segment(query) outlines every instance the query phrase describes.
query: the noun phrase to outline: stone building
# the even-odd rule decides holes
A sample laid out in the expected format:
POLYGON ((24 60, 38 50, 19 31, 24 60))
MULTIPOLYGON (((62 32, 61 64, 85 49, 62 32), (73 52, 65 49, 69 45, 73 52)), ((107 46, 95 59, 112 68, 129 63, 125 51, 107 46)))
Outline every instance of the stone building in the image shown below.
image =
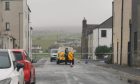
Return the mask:
POLYGON ((29 23, 30 13, 31 11, 28 5, 27 4, 27 0, 0 0, 0 13, 1 21, 0 26, 1 24, 0 28, 1 30, 0 34, 3 35, 5 35, 6 33, 6 35, 11 37, 14 38, 13 41, 13 48, 21 48, 27 50, 29 49, 29 38, 30 34, 29 36, 30 28, 29 23))
POLYGON ((112 47, 112 17, 109 18, 103 22, 99 25, 93 25, 95 24, 88 26, 90 27, 88 27, 90 32, 88 32, 88 54, 89 58, 94 59, 92 60, 97 60, 97 58, 95 54, 95 51, 97 47, 102 46, 112 47))
POLYGON ((84 18, 83 22, 82 37, 81 42, 82 58, 85 59, 90 58, 96 60, 95 51, 95 50, 98 46, 102 46, 107 45, 105 46, 111 47, 112 45, 112 17, 108 18, 107 20, 100 24, 87 24, 87 20, 84 18), (104 35, 106 36, 103 36, 104 35))
POLYGON ((140 66, 140 55, 139 53, 140 49, 139 44, 140 46, 139 38, 140 30, 139 32, 140 24, 140 0, 114 0, 113 3, 113 61, 115 64, 135 66, 140 66))

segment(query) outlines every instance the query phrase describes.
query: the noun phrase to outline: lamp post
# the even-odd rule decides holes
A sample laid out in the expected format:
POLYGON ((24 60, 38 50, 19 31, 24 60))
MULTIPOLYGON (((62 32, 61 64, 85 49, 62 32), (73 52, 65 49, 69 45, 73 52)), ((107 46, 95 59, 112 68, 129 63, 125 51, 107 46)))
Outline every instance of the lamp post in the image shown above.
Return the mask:
POLYGON ((19 44, 18 48, 21 48, 21 40, 20 42, 21 38, 20 40, 21 36, 21 14, 24 14, 20 12, 19 13, 19 44))

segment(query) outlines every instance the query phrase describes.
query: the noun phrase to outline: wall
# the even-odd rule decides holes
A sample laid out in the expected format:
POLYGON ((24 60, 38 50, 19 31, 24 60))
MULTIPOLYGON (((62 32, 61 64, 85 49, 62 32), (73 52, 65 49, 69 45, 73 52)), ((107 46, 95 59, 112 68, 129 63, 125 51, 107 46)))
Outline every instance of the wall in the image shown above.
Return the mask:
POLYGON ((111 47, 112 41, 112 29, 110 28, 97 28, 93 30, 93 59, 96 60, 95 51, 98 46, 102 46, 107 45, 105 46, 111 47), (108 36, 103 38, 102 36, 101 38, 101 30, 106 30, 107 31, 106 35, 108 36))
POLYGON ((131 18, 132 6, 132 0, 124 0, 124 4, 123 17, 123 35, 122 39, 123 37, 122 46, 122 64, 127 65, 128 65, 128 44, 130 40, 130 22, 131 18))
POLYGON ((121 9, 122 5, 120 4, 122 4, 122 0, 114 0, 114 8, 113 23, 113 49, 114 63, 116 64, 120 64, 120 50, 121 44, 120 46, 121 42, 121 9))
POLYGON ((140 44, 140 17, 139 19, 140 15, 140 0, 133 0, 132 3, 132 26, 131 31, 132 29, 131 34, 131 49, 132 53, 131 54, 131 65, 134 66, 140 66, 140 52, 139 54, 140 50, 140 46, 139 48, 140 44), (134 36, 135 32, 137 32, 137 38, 135 42, 134 39, 136 36, 134 36), (137 46, 136 50, 135 48, 134 50, 134 44, 138 45, 137 46))
POLYGON ((129 22, 131 19, 131 5, 132 1, 130 0, 124 0, 123 9, 122 11, 122 0, 114 0, 113 18, 113 57, 114 55, 113 59, 114 57, 113 62, 116 64, 127 65, 128 63, 128 43, 130 40, 130 26, 129 22))
POLYGON ((23 7, 22 9, 23 3, 22 5, 22 0, 18 0, 20 1, 9 1, 10 3, 10 10, 9 11, 5 11, 5 3, 6 1, 1 2, 3 3, 3 9, 2 10, 3 14, 2 12, 3 16, 2 14, 3 20, 3 30, 5 34, 7 31, 5 31, 5 27, 5 23, 8 22, 10 23, 10 30, 9 32, 8 30, 8 34, 11 35, 16 38, 16 43, 18 46, 16 47, 21 47, 21 44, 20 46, 18 45, 22 43, 21 37, 22 39, 23 32, 22 34, 23 29, 22 31, 23 27, 23 23, 22 25, 23 21, 22 19, 23 14, 22 11, 23 7))
POLYGON ((17 43, 14 45, 17 45, 16 48, 20 48, 23 49, 28 50, 29 44, 29 40, 28 42, 29 38, 28 32, 29 28, 29 20, 28 22, 29 17, 29 13, 30 13, 28 9, 27 0, 12 0, 8 1, 2 1, 2 10, 1 8, 3 21, 2 24, 2 28, 3 34, 7 34, 14 37, 16 39, 15 43, 17 43), (10 2, 10 10, 8 11, 5 10, 5 2, 10 2), (6 21, 7 22, 11 23, 10 24, 10 31, 5 31, 6 26, 5 28, 6 21))
POLYGON ((109 47, 111 47, 112 43, 112 29, 110 28, 99 28, 99 46, 104 46, 105 45, 109 47), (101 37, 101 30, 106 30, 107 32, 107 37, 103 38, 105 37, 101 37))
POLYGON ((93 34, 94 33, 88 35, 88 55, 90 59, 93 59, 93 34))

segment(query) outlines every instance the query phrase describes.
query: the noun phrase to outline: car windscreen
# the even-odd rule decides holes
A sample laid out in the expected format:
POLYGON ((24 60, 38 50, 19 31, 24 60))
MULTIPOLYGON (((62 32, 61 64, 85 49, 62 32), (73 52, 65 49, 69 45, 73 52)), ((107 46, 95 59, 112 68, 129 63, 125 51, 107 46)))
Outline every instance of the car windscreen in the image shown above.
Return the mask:
POLYGON ((51 53, 57 53, 59 51, 57 50, 51 50, 51 53))
POLYGON ((15 57, 16 61, 19 61, 23 60, 22 55, 22 53, 20 52, 13 52, 15 57))
POLYGON ((12 65, 11 64, 8 52, 0 52, 0 69, 8 68, 12 65))

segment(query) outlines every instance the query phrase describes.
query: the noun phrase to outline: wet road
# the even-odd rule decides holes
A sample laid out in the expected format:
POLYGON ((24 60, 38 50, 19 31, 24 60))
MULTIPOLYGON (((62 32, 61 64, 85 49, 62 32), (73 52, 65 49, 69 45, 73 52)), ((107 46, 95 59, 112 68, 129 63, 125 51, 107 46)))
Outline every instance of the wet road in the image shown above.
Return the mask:
POLYGON ((55 62, 43 61, 44 62, 40 62, 36 67, 36 80, 37 84, 128 84, 127 81, 123 80, 120 80, 120 76, 117 72, 113 72, 110 70, 105 70, 100 67, 93 64, 76 63, 74 67, 69 67, 71 66, 62 64, 57 66, 55 62))

